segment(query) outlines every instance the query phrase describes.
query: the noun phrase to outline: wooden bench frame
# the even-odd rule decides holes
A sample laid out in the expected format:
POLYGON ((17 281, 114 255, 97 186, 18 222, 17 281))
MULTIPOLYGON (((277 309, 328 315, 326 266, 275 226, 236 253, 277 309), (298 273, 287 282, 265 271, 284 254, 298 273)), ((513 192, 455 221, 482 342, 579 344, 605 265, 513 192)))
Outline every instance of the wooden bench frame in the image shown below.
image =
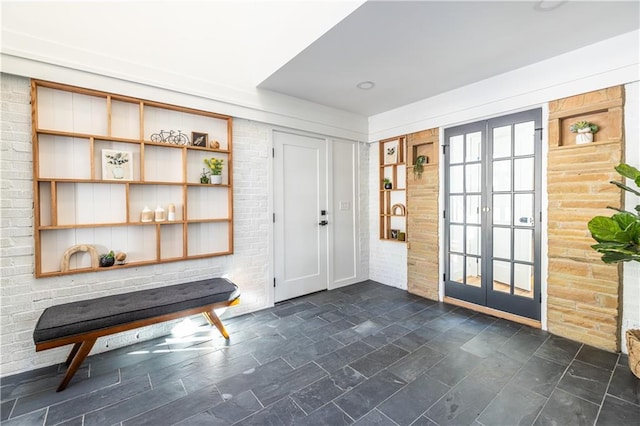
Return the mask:
POLYGON ((42 342, 36 344, 36 352, 63 346, 70 344, 74 344, 65 362, 68 367, 62 381, 58 387, 57 392, 64 390, 88 355, 98 338, 142 327, 198 314, 202 314, 210 325, 215 326, 220 332, 225 339, 229 339, 229 335, 220 319, 215 312, 216 309, 233 306, 240 303, 240 297, 230 301, 224 301, 176 312, 122 324, 85 333, 68 336, 42 342))

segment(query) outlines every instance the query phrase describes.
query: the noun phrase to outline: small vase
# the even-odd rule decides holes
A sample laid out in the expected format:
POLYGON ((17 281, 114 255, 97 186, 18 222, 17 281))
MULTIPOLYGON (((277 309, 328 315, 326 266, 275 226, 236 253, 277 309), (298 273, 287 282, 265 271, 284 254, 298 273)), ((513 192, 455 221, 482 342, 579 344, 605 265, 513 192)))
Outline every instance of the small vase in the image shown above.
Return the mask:
POLYGON ((210 179, 211 184, 221 184, 222 182, 222 175, 212 175, 211 174, 210 179))
POLYGON ((122 167, 121 166, 117 166, 113 168, 112 172, 114 179, 123 179, 124 175, 124 172, 122 167))
POLYGON ((393 184, 391 183, 385 183, 384 185, 384 189, 385 189, 389 190, 393 188, 393 184))
POLYGON ((587 132, 582 132, 578 131, 576 135, 576 144, 584 144, 593 142, 593 133, 590 132, 590 130, 585 131, 587 132))
POLYGON ((166 221, 166 216, 164 208, 163 208, 160 206, 158 206, 155 211, 155 221, 158 222, 166 221))

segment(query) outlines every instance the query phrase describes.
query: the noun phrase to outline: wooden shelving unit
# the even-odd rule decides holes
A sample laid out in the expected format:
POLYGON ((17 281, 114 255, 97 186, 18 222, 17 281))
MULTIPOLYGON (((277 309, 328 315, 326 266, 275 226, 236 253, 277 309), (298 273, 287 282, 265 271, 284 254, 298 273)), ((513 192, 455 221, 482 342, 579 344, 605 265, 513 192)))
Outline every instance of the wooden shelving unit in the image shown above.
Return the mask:
POLYGON ((32 80, 32 113, 35 221, 36 277, 45 277, 224 255, 233 254, 233 229, 232 118, 228 116, 98 91, 42 81, 32 80), (61 271, 61 259, 69 248, 81 245, 94 246, 99 253, 124 252, 128 255, 125 263, 107 268, 94 268, 88 254, 79 252, 69 259, 69 270, 61 271), (199 183, 205 159, 212 157, 224 160, 222 184, 215 185, 199 183), (152 135, 162 131, 179 130, 190 139, 188 143, 152 142, 152 135), (145 206, 153 211, 159 206, 165 210, 165 221, 142 222, 141 213, 145 206), (209 146, 193 146, 192 132, 208 134, 209 146), (109 164, 105 155, 119 153, 128 160, 120 166, 109 164), (168 211, 171 204, 175 206, 175 220, 168 220, 168 211))
POLYGON ((380 239, 395 242, 405 242, 406 236, 406 136, 402 136, 379 141, 379 223, 380 239), (386 190, 384 181, 386 178, 391 182, 392 188, 386 190), (405 239, 401 238, 404 233, 405 239))

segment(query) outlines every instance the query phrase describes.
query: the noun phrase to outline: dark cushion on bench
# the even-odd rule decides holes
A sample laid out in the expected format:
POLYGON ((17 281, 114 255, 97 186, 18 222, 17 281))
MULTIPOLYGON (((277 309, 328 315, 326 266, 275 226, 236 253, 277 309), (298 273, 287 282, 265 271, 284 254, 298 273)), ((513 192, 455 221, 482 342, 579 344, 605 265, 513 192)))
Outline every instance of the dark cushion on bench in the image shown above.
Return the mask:
POLYGON ((35 328, 33 336, 36 344, 47 341, 69 336, 77 335, 110 327, 208 305, 224 301, 232 301, 241 295, 236 285, 223 278, 214 278, 205 280, 109 296, 59 305, 47 308, 40 317, 35 328))

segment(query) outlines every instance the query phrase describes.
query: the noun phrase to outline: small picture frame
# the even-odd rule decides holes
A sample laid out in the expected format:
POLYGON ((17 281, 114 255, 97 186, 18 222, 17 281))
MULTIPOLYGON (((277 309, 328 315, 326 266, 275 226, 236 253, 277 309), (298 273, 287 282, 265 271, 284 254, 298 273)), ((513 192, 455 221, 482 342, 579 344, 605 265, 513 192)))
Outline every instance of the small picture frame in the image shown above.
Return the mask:
POLYGON ((396 146, 391 146, 393 147, 389 147, 385 148, 385 157, 384 164, 392 164, 397 163, 398 159, 398 151, 397 153, 398 147, 396 146))
POLYGON ((394 239, 398 239, 398 236, 399 230, 395 229, 391 229, 390 232, 390 238, 396 240, 394 239))
POLYGON ((208 134, 204 133, 194 132, 192 132, 192 145, 195 146, 202 147, 206 148, 208 145, 208 134))
POLYGON ((102 167, 102 180, 133 180, 133 157, 132 152, 128 151, 118 150, 104 149, 101 151, 102 167))

